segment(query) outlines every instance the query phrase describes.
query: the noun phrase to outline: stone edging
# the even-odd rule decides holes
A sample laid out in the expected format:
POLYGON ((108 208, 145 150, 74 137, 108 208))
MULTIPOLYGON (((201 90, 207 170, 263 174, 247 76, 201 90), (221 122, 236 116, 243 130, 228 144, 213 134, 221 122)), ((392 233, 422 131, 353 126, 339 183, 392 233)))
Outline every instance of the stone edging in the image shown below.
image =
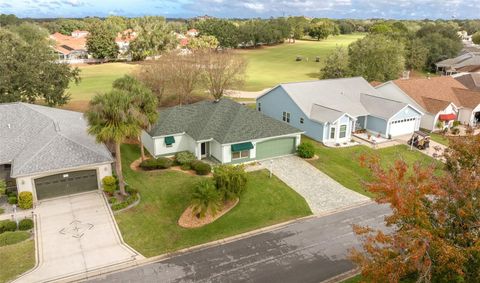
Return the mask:
POLYGON ((213 216, 213 220, 209 222, 203 223, 201 225, 195 226, 185 226, 181 224, 181 220, 188 211, 190 210, 191 206, 188 206, 184 211, 177 222, 179 226, 184 228, 191 229, 200 228, 214 222, 230 211, 235 207, 237 206, 239 202, 239 198, 237 198, 233 204, 228 209, 221 211, 215 215, 213 216))
MULTIPOLYGON (((114 211, 112 208, 112 210, 113 214, 117 214, 124 211, 128 210, 136 206, 140 203, 141 197, 140 193, 138 191, 137 193, 137 200, 128 206, 122 209, 114 211)), ((109 204, 111 210, 111 206, 109 202, 109 204)))

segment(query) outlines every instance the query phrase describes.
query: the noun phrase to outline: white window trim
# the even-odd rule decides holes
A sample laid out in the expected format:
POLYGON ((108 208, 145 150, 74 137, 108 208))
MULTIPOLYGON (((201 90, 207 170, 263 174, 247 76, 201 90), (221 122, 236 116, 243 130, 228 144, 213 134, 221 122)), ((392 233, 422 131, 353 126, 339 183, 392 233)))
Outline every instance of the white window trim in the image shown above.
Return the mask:
POLYGON ((282 120, 287 123, 290 123, 291 119, 291 113, 289 112, 283 111, 282 116, 282 120))
POLYGON ((340 125, 339 130, 339 138, 342 139, 347 137, 348 125, 342 124, 344 125, 340 125), (342 127, 345 127, 345 131, 344 132, 345 136, 342 137, 341 134, 342 136, 342 127))

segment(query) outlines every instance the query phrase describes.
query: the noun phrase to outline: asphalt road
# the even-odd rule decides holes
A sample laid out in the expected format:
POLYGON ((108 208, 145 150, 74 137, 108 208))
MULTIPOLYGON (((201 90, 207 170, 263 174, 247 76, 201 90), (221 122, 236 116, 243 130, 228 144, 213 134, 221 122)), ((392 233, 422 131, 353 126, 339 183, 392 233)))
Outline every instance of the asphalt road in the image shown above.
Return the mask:
POLYGON ((375 204, 369 204, 327 216, 302 220, 272 231, 260 234, 222 245, 181 254, 174 257, 157 262, 92 279, 90 282, 276 282, 320 282, 354 269, 354 265, 346 259, 349 249, 360 244, 352 231, 351 224, 367 225, 371 227, 383 227, 383 218, 389 211, 388 207, 375 204))

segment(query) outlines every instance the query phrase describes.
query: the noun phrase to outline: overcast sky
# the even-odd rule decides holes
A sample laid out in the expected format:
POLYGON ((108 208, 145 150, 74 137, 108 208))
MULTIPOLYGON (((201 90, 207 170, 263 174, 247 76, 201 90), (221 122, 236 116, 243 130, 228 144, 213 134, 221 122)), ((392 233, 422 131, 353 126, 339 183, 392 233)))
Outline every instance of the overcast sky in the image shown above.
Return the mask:
POLYGON ((480 0, 307 0, 303 1, 297 0, 248 0, 244 1, 238 0, 0 0, 0 13, 13 13, 20 17, 75 17, 120 15, 125 16, 160 15, 168 17, 180 17, 184 18, 207 14, 213 16, 230 18, 235 17, 242 18, 263 17, 263 18, 294 15, 303 15, 313 17, 344 18, 392 18, 397 19, 480 18, 480 0))

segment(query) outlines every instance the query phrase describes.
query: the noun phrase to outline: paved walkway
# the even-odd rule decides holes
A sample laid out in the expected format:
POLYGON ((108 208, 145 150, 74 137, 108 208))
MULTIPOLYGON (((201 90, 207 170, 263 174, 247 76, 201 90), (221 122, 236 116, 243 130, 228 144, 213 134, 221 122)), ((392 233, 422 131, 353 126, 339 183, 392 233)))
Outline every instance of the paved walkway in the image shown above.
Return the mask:
POLYGON ((390 209, 386 206, 373 203, 322 217, 315 217, 294 222, 280 228, 228 243, 211 247, 194 250, 148 264, 93 278, 91 282, 113 282, 117 283, 140 282, 268 282, 282 283, 286 282, 318 283, 349 271, 355 268, 354 264, 347 259, 349 249, 360 246, 358 239, 352 232, 352 224, 356 224, 376 228, 384 229, 384 216, 390 213, 390 209))
POLYGON ((44 201, 35 208, 36 220, 36 238, 38 267, 20 278, 14 282, 42 282, 56 280, 88 271, 128 262, 143 257, 130 248, 124 245, 111 212, 102 194, 93 192, 44 201))
POLYGON ((225 92, 225 96, 235 98, 255 99, 262 95, 271 89, 269 88, 267 88, 260 91, 248 91, 230 90, 226 90, 225 92))
POLYGON ((275 175, 302 196, 303 196, 314 214, 318 214, 341 209, 371 201, 369 198, 346 188, 304 160, 296 156, 288 156, 260 162, 265 168, 270 169, 270 166, 275 175))

